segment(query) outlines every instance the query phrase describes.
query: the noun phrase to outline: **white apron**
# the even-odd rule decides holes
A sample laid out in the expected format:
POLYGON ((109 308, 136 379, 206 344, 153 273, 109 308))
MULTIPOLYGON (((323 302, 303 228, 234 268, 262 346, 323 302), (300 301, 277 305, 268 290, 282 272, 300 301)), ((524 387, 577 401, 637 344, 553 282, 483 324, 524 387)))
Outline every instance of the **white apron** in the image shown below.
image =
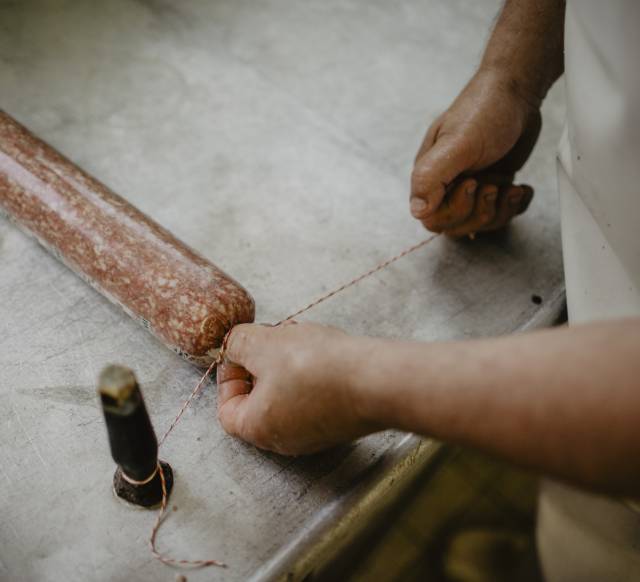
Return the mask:
MULTIPOLYGON (((558 168, 562 216, 562 237, 570 324, 626 316, 640 316, 640 0, 568 0, 565 33, 565 70, 567 97, 567 125, 560 144, 558 168)), ((588 494, 548 480, 542 485, 538 514, 538 545, 544 574, 547 582, 640 581, 640 515, 623 501, 588 494)))

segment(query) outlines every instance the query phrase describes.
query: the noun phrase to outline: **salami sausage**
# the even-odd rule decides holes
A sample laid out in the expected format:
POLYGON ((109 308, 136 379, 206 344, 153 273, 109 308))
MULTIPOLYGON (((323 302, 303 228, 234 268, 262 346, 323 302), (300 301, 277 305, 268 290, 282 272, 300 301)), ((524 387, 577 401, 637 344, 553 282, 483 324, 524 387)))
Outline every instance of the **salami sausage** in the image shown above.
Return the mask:
POLYGON ((149 217, 82 170, 0 110, 0 208, 16 223, 102 294, 138 320, 166 345, 194 363, 206 367, 215 356, 227 331, 236 324, 254 321, 254 303, 247 291, 225 273, 198 254, 149 217))

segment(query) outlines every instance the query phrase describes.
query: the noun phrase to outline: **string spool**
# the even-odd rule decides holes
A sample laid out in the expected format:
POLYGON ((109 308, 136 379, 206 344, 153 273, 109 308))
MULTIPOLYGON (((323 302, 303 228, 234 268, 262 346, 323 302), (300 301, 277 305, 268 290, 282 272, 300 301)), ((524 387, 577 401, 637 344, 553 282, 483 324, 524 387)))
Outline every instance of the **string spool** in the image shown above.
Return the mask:
POLYGON ((126 367, 112 365, 105 368, 99 376, 98 391, 106 424, 112 457, 117 465, 113 480, 113 491, 118 498, 137 506, 147 508, 157 507, 170 492, 173 486, 173 472, 169 464, 158 459, 158 443, 145 404, 140 388, 133 372, 126 367))

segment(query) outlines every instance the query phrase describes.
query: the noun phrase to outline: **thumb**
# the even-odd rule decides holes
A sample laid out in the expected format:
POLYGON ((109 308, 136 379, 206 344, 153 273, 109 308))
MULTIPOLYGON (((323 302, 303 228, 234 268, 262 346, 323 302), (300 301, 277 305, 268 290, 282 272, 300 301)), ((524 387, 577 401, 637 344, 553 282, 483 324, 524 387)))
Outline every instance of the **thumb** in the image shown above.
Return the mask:
POLYGON ((411 187, 411 211, 414 218, 423 219, 435 212, 442 202, 446 194, 447 186, 453 182, 458 176, 472 167, 477 161, 478 156, 472 143, 464 134, 440 136, 429 150, 417 160, 412 174, 411 187))

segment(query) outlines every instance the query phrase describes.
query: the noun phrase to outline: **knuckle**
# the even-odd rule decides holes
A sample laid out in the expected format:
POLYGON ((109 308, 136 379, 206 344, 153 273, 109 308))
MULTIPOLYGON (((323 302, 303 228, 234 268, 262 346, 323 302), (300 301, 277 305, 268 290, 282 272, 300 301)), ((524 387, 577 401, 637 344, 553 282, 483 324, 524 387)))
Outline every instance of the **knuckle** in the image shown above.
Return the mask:
POLYGON ((243 327, 238 326, 234 329, 229 337, 227 345, 227 350, 232 353, 236 353, 241 352, 247 343, 248 335, 246 331, 243 327))

